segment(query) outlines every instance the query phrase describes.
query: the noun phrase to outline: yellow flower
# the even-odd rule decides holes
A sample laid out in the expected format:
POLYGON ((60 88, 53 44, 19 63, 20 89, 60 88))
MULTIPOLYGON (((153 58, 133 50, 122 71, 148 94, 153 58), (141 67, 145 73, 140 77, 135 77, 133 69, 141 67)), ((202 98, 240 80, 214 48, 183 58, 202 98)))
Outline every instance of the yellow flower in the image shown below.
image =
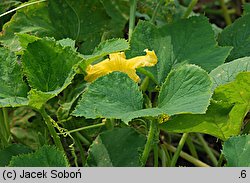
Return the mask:
POLYGON ((85 76, 85 80, 89 82, 91 82, 102 76, 106 75, 112 72, 117 71, 123 72, 125 73, 132 79, 136 82, 139 82, 140 80, 139 76, 136 73, 136 68, 148 66, 150 67, 155 65, 157 62, 157 57, 154 51, 150 51, 146 49, 147 50, 143 50, 146 52, 146 56, 140 56, 130 59, 126 59, 125 53, 121 52, 109 54, 109 58, 102 61, 94 65, 89 65, 86 70, 87 75, 85 76))

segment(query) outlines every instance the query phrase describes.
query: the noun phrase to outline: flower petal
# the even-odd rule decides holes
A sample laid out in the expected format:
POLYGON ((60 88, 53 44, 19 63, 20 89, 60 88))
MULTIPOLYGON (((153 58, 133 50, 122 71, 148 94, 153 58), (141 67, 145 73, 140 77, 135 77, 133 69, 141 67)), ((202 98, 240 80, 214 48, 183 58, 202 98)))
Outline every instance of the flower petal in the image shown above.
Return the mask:
POLYGON ((127 60, 129 63, 129 67, 136 68, 143 67, 147 66, 150 67, 154 66, 157 62, 157 57, 154 51, 150 51, 147 49, 145 49, 146 55, 144 56, 140 56, 127 60))
POLYGON ((146 55, 144 56, 140 56, 130 59, 126 60, 125 54, 124 52, 114 53, 113 53, 109 55, 109 59, 105 59, 105 60, 94 65, 89 65, 86 70, 87 75, 85 76, 85 80, 89 82, 91 82, 100 77, 108 74, 114 71, 118 71, 126 73, 132 79, 136 82, 137 82, 141 81, 138 75, 136 75, 136 68, 148 66, 154 66, 157 62, 157 58, 154 51, 148 51, 146 48, 146 55))

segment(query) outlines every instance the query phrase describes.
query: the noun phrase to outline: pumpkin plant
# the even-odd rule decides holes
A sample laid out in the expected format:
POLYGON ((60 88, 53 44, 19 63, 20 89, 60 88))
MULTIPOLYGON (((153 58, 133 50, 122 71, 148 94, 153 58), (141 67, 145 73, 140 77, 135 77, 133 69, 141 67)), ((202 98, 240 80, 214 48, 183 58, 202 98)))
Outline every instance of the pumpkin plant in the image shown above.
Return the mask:
MULTIPOLYGON (((250 109, 250 54, 249 50, 250 24, 249 4, 245 4, 244 14, 223 30, 210 23, 208 18, 203 15, 192 12, 198 1, 191 0, 186 8, 177 1, 152 1, 144 0, 140 2, 135 0, 114 1, 108 0, 40 0, 38 1, 28 1, 22 4, 18 1, 1 10, 0 20, 15 10, 15 14, 3 25, 0 37, 0 96, 0 156, 0 166, 101 166, 174 166, 181 165, 181 160, 188 162, 193 166, 249 166, 249 132, 250 126, 248 113, 250 109), (207 142, 206 137, 216 139, 224 145, 218 150, 211 148, 207 142), (204 153, 208 155, 208 160, 203 160, 204 153), (13 10, 7 11, 12 6, 17 6, 13 10), (239 156, 231 155, 236 151, 239 156), (141 7, 142 2, 145 9, 141 7)), ((226 10, 223 15, 229 25, 232 21, 226 10)), ((7 4, 13 2, 6 0, 7 4)))

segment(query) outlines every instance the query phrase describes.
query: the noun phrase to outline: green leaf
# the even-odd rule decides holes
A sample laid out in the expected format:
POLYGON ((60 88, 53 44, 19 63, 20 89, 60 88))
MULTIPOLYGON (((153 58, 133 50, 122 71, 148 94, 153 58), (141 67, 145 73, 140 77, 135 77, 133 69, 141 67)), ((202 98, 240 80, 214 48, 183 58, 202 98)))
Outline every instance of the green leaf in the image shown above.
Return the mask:
POLYGON ((145 136, 138 134, 134 129, 130 128, 118 128, 111 131, 107 131, 100 134, 99 135, 90 147, 89 151, 89 155, 87 161, 87 166, 110 167, 134 167, 141 166, 140 160, 140 156, 145 144, 146 140, 145 136))
POLYGON ((243 15, 248 14, 250 13, 250 3, 245 3, 243 4, 243 8, 244 10, 243 15))
POLYGON ((19 53, 21 55, 22 55, 24 50, 27 49, 28 44, 29 44, 36 41, 37 40, 41 38, 28 34, 24 33, 26 34, 17 33, 16 35, 18 36, 18 39, 20 43, 20 48, 18 52, 17 51, 17 55, 19 53))
POLYGON ((184 65, 172 70, 165 81, 162 86, 159 94, 157 107, 153 108, 145 109, 128 113, 123 115, 121 119, 125 122, 127 122, 134 118, 148 116, 157 116, 162 114, 173 115, 177 114, 186 113, 201 114, 206 112, 212 94, 211 90, 211 86, 212 82, 208 74, 204 70, 197 66, 193 65, 184 65))
POLYGON ((87 118, 100 118, 98 117, 115 118, 120 119, 124 113, 128 113, 142 109, 143 96, 139 89, 138 85, 125 74, 118 72, 114 72, 110 74, 103 77, 99 78, 89 85, 89 86, 83 94, 78 104, 73 112, 73 116, 84 116, 87 118))
POLYGON ((137 56, 142 54, 143 50, 147 48, 151 50, 155 50, 156 54, 158 58, 158 63, 154 69, 150 69, 155 75, 159 83, 164 82, 165 78, 172 68, 174 68, 180 64, 186 63, 195 64, 201 66, 204 70, 210 71, 218 66, 223 63, 230 52, 231 48, 227 47, 219 47, 216 42, 214 38, 214 33, 211 26, 206 18, 201 16, 199 17, 195 16, 188 19, 182 19, 175 22, 171 24, 166 25, 160 28, 158 28, 148 22, 139 22, 133 34, 131 41, 131 50, 127 52, 128 57, 132 57, 137 56))
POLYGON ((79 0, 73 0, 69 1, 63 0, 53 1, 55 0, 49 0, 49 15, 52 22, 54 26, 58 33, 55 37, 58 39, 66 38, 68 37, 81 43, 82 43, 80 50, 84 53, 89 54, 94 47, 101 41, 101 37, 104 31, 106 31, 111 20, 99 0, 94 0, 90 1, 86 0, 79 2, 79 0))
POLYGON ((117 32, 121 33, 125 24, 125 20, 123 19, 122 12, 115 12, 116 15, 120 14, 120 16, 116 16, 112 13, 111 17, 109 16, 109 12, 117 11, 116 6, 109 6, 110 2, 103 1, 103 5, 99 0, 82 0, 84 1, 74 0, 69 1, 67 0, 48 0, 48 2, 39 3, 18 10, 11 20, 11 21, 4 25, 2 35, 0 38, 0 42, 14 51, 21 51, 21 46, 16 33, 28 33, 40 37, 53 37, 57 40, 68 38, 75 40, 80 51, 85 54, 91 54, 94 48, 103 40, 108 39, 105 37, 110 31, 111 24, 117 27, 111 31, 115 34, 117 32), (107 14, 105 7, 109 7, 109 10, 107 14))
POLYGON ((31 6, 28 6, 17 11, 15 15, 12 17, 11 21, 7 22, 3 27, 2 36, 0 33, 0 42, 11 50, 14 51, 20 51, 21 49, 20 43, 18 37, 15 33, 27 33, 42 37, 44 36, 48 36, 52 37, 56 34, 56 30, 53 27, 53 25, 50 20, 48 16, 48 9, 47 4, 48 3, 45 2, 41 3, 35 4, 31 6))
POLYGON ((132 35, 131 42, 130 40, 131 49, 126 52, 127 57, 133 57, 141 55, 143 55, 145 49, 154 50, 156 53, 158 60, 156 67, 146 69, 150 71, 154 74, 154 80, 158 81, 159 83, 164 82, 165 79, 170 71, 171 67, 172 66, 171 61, 173 54, 172 55, 173 50, 170 37, 161 35, 158 29, 152 24, 148 22, 144 21, 140 21, 136 27, 132 35))
POLYGON ((111 34, 112 37, 116 36, 123 37, 124 32, 123 31, 126 24, 129 18, 129 6, 130 8, 129 0, 122 0, 124 1, 118 0, 100 0, 102 3, 107 13, 112 19, 113 20, 111 23, 110 27, 113 29, 109 30, 108 34, 111 34))
POLYGON ((222 151, 227 161, 227 166, 230 167, 250 167, 250 161, 249 157, 250 151, 250 135, 244 135, 242 136, 233 137, 225 141, 225 142, 223 146, 223 151, 222 151))
POLYGON ((2 0, 4 1, 0 2, 0 14, 4 13, 11 8, 11 7, 16 6, 21 3, 19 2, 21 1, 9 0, 2 0))
POLYGON ((209 134, 223 140, 225 140, 231 136, 233 135, 237 135, 239 132, 237 123, 231 120, 231 116, 234 116, 234 119, 239 119, 236 121, 240 121, 242 118, 241 116, 237 116, 237 114, 233 113, 230 116, 230 112, 232 108, 232 105, 225 103, 220 102, 212 101, 210 106, 209 106, 207 111, 206 114, 182 114, 171 117, 170 120, 160 125, 160 128, 165 131, 177 133, 188 133, 195 132, 209 134))
POLYGON ((216 100, 230 103, 235 105, 230 113, 230 121, 235 125, 234 127, 237 131, 239 134, 244 119, 250 109, 250 72, 244 72, 239 74, 238 74, 235 80, 235 81, 229 83, 224 85, 219 86, 215 91, 213 98, 216 100))
POLYGON ((170 72, 160 91, 158 101, 158 107, 165 111, 169 115, 177 114, 182 113, 205 113, 209 104, 209 101, 212 94, 211 91, 211 85, 212 83, 210 78, 206 71, 197 66, 193 65, 184 65, 170 72))
POLYGON ((84 57, 86 60, 86 65, 88 65, 92 63, 92 62, 101 58, 109 54, 116 52, 124 51, 129 49, 129 43, 124 39, 117 38, 113 39, 110 39, 102 42, 95 48, 93 53, 90 55, 84 55, 84 57))
MULTIPOLYGON (((2 14, 13 8, 14 8, 20 4, 21 3, 20 1, 10 0, 2 0, 0 3, 0 14, 2 14)), ((2 17, 1 16, 0 26, 0 30, 2 30, 2 27, 4 24, 5 23, 11 18, 12 14, 11 13, 6 15, 2 17)))
POLYGON ((236 105, 240 105, 246 109, 247 110, 249 110, 250 106, 250 72, 242 72, 237 75, 235 81, 229 83, 224 85, 222 85, 215 90, 215 94, 213 97, 214 99, 223 101, 231 103, 236 105))
POLYGON ((70 47, 74 50, 75 50, 75 46, 76 42, 75 44, 76 41, 68 38, 64 39, 62 39, 58 41, 56 41, 60 44, 62 45, 60 46, 66 47, 70 47))
POLYGON ((209 107, 207 113, 202 115, 179 115, 175 116, 161 126, 161 128, 167 131, 172 132, 184 133, 188 132, 197 132, 210 134, 223 140, 227 139, 231 136, 239 134, 241 129, 242 123, 246 115, 250 109, 250 72, 246 73, 241 73, 237 76, 235 81, 224 85, 222 85, 215 89, 215 94, 212 98, 220 102, 213 101, 209 107))
POLYGON ((31 153, 33 151, 30 148, 24 145, 20 144, 13 144, 9 146, 2 150, 0 150, 0 167, 3 167, 8 165, 12 157, 15 156, 23 154, 31 153))
POLYGON ((41 39, 29 44, 22 57, 24 71, 27 77, 29 84, 32 88, 32 91, 29 92, 29 105, 38 108, 51 98, 57 95, 69 85, 75 74, 75 69, 79 63, 83 60, 71 47, 63 47, 58 43, 52 40, 46 39, 41 39))
POLYGON ((26 83, 23 81, 22 70, 20 66, 14 53, 10 52, 8 49, 4 48, 0 48, 0 71, 1 69, 0 76, 0 107, 15 107, 19 106, 26 105, 28 104, 27 95, 29 89, 26 83))
POLYGON ((219 44, 222 46, 233 46, 233 49, 227 59, 227 61, 231 61, 235 59, 247 56, 250 56, 250 50, 248 49, 250 45, 250 14, 247 14, 242 17, 234 21, 234 23, 225 28, 219 36, 218 39, 219 44))
POLYGON ((218 67, 212 71, 211 71, 209 75, 212 77, 213 81, 213 90, 217 87, 219 86, 230 82, 233 81, 240 72, 249 71, 250 71, 250 57, 245 57, 243 58, 237 59, 228 63, 223 64, 218 67))
MULTIPOLYGON (((21 49, 18 53, 21 55, 22 55, 24 50, 27 49, 28 44, 35 42, 37 40, 41 39, 41 38, 28 34, 23 34, 19 33, 15 35, 19 36, 18 37, 20 43, 21 49)), ((76 50, 75 45, 75 40, 74 40, 67 38, 66 39, 62 39, 57 41, 61 46, 66 47, 70 47, 74 50, 76 50)), ((52 40, 54 40, 54 38, 49 38, 52 40)))
POLYGON ((172 71, 163 85, 159 94, 158 105, 156 108, 143 109, 142 106, 143 101, 142 94, 139 90, 139 86, 124 73, 114 72, 98 79, 89 85, 82 97, 73 113, 74 116, 83 116, 87 118, 112 118, 121 119, 126 123, 127 123, 134 118, 148 116, 157 116, 161 114, 166 114, 171 115, 181 113, 205 113, 211 96, 211 81, 206 71, 194 65, 184 65, 172 71))
POLYGON ((47 146, 47 145, 42 147, 35 152, 33 153, 16 156, 11 159, 9 166, 14 167, 65 167, 69 166, 67 159, 64 154, 64 153, 60 151, 53 146, 47 146))

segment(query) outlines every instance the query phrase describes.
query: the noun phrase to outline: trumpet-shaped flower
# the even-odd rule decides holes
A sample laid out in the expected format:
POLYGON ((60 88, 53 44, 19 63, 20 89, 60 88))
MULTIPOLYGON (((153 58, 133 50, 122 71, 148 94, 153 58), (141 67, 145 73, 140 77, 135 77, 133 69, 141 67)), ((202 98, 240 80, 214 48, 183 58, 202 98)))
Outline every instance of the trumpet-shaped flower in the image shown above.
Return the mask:
POLYGON ((139 56, 134 58, 128 59, 126 59, 125 53, 121 52, 109 54, 109 58, 102 61, 94 65, 89 65, 86 70, 87 75, 85 76, 85 80, 89 82, 91 82, 97 79, 98 78, 108 74, 115 71, 125 72, 128 76, 136 82, 139 82, 140 80, 139 76, 136 73, 136 68, 143 67, 147 66, 150 67, 154 66, 157 62, 157 57, 154 51, 150 51, 146 49, 147 50, 143 50, 147 53, 146 54, 145 56, 139 56))

